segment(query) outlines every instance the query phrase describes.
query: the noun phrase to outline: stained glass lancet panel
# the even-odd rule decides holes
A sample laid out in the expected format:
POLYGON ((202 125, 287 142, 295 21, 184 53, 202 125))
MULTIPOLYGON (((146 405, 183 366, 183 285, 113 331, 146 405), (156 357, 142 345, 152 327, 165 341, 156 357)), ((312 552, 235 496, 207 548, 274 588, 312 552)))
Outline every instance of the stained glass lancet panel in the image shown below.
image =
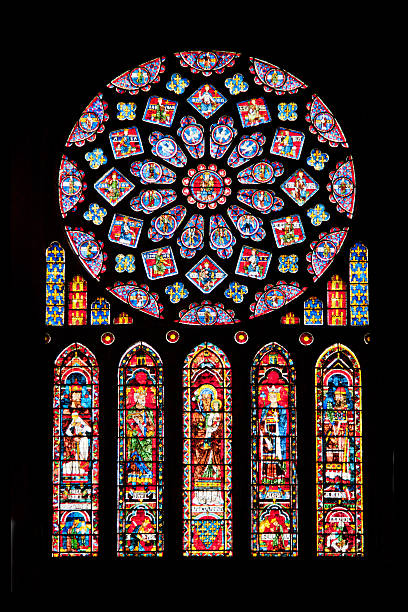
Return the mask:
POLYGON ((77 274, 69 284, 68 301, 68 325, 86 325, 87 319, 87 281, 81 276, 77 274))
POLYGON ((163 467, 164 445, 163 378, 163 366, 159 356, 147 343, 139 342, 127 351, 120 362, 118 377, 118 426, 117 501, 118 505, 117 528, 117 556, 162 556, 164 547, 163 534, 163 467))
POLYGON ((98 552, 99 442, 99 369, 95 356, 82 344, 73 343, 60 354, 55 362, 54 379, 53 463, 53 512, 52 555, 56 557, 67 556, 96 556, 98 552))
POLYGON ((334 326, 347 324, 347 285, 341 278, 339 275, 333 275, 331 279, 328 281, 327 288, 327 323, 334 326))
POLYGON ((316 403, 316 483, 317 505, 317 551, 319 556, 361 556, 363 552, 363 506, 362 439, 361 370, 356 356, 346 347, 340 344, 335 344, 327 349, 319 358, 316 365, 315 391, 316 403))
POLYGON ((350 324, 354 326, 363 326, 369 324, 369 301, 368 278, 368 249, 363 243, 356 243, 350 250, 349 266, 350 300, 350 324))
POLYGON ((296 405, 295 370, 293 361, 287 351, 277 343, 270 343, 262 348, 255 357, 251 372, 252 413, 251 418, 251 551, 254 556, 296 556, 298 551, 297 490, 297 472, 296 405))
POLYGON ((184 556, 232 556, 231 439, 232 416, 231 409, 231 369, 229 361, 223 351, 209 342, 204 342, 196 347, 186 358, 183 373, 183 471, 183 517, 184 521, 183 552, 184 556))
POLYGON ((50 244, 46 251, 46 302, 45 321, 46 325, 57 326, 62 326, 64 322, 65 296, 65 251, 58 242, 55 241, 50 244))
POLYGON ((316 297, 312 297, 304 301, 304 325, 323 325, 323 302, 316 297))

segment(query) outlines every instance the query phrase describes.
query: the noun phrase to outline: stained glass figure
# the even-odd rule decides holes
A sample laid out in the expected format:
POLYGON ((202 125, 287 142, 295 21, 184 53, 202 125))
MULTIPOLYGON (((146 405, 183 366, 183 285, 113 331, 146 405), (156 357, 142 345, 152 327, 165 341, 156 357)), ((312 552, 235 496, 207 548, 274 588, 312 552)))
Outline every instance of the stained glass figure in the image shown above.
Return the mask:
POLYGON ((121 94, 125 92, 133 95, 137 94, 141 91, 145 92, 150 90, 152 84, 160 82, 160 75, 165 69, 165 57, 158 57, 132 69, 127 71, 114 79, 106 86, 109 88, 115 88, 117 92, 121 94))
POLYGON ((299 160, 305 139, 305 135, 301 132, 284 128, 278 128, 275 133, 271 148, 271 153, 291 159, 299 160))
POLYGON ((109 134, 109 138, 113 153, 114 159, 121 159, 136 155, 139 155, 143 153, 143 146, 139 132, 136 126, 128 127, 118 130, 113 131, 109 134))
POLYGON ((69 284, 68 299, 68 325, 86 325, 87 319, 87 283, 81 275, 76 275, 69 284))
POLYGON ((349 280, 350 302, 350 324, 354 326, 369 325, 369 300, 368 277, 368 249, 363 243, 357 243, 350 249, 349 262, 349 280))
POLYGON ((329 173, 330 182, 327 186, 327 190, 331 192, 329 199, 332 202, 337 204, 337 211, 346 213, 347 217, 352 218, 354 212, 355 198, 355 186, 356 182, 353 162, 350 155, 345 162, 338 162, 336 165, 336 169, 329 173))
POLYGON ((296 556, 298 552, 297 481, 296 396, 294 363, 287 351, 277 343, 270 343, 262 348, 255 357, 251 372, 251 395, 252 399, 251 428, 251 551, 253 556, 296 556))
POLYGON ((193 107, 197 111, 206 119, 212 116, 215 112, 221 108, 221 107, 227 100, 217 89, 210 84, 207 83, 198 88, 187 100, 193 107))
POLYGON ((64 325, 65 307, 65 251, 58 242, 52 242, 46 251, 46 297, 45 320, 45 325, 60 326, 64 325))
POLYGON ((138 342, 124 354, 119 364, 118 383, 118 445, 117 468, 117 549, 118 557, 159 557, 163 555, 164 546, 163 525, 163 477, 164 443, 163 374, 162 362, 158 354, 146 343, 138 342))
POLYGON ((143 121, 167 127, 171 126, 173 122, 178 103, 178 102, 164 98, 155 96, 151 96, 146 105, 143 117, 143 121))
POLYGON ((328 281, 327 288, 327 323, 330 325, 347 325, 347 284, 343 281, 339 275, 333 275, 331 279, 328 281))
POLYGON ((240 56, 241 53, 220 51, 183 51, 174 54, 180 61, 180 65, 183 67, 189 67, 192 73, 199 73, 206 77, 211 75, 214 72, 218 74, 223 73, 225 68, 229 68, 233 66, 236 58, 240 56))
POLYGON ((183 434, 184 438, 183 453, 183 518, 184 522, 183 539, 183 555, 188 556, 231 556, 232 552, 231 437, 232 425, 231 402, 231 370, 229 361, 223 351, 209 342, 204 342, 193 349, 186 358, 183 371, 183 434))
POLYGON ((309 112, 306 116, 306 120, 310 123, 309 129, 313 134, 317 134, 317 137, 320 142, 327 142, 332 147, 337 147, 340 143, 343 147, 348 148, 348 143, 347 143, 343 132, 338 122, 323 101, 315 94, 313 94, 311 102, 306 105, 309 112))
POLYGON ((316 461, 317 555, 322 556, 363 556, 363 500, 361 374, 359 362, 353 352, 342 344, 335 344, 324 351, 317 361, 315 379, 316 423, 316 461))
POLYGON ((55 362, 54 377, 53 463, 53 508, 52 553, 54 557, 94 556, 98 553, 99 468, 99 369, 95 356, 82 344, 75 342, 60 353, 55 362))
POLYGON ((221 303, 214 304, 208 300, 204 300, 200 304, 194 303, 190 304, 188 309, 180 311, 178 322, 189 325, 227 325, 239 322, 235 315, 234 311, 230 309, 225 309, 225 306, 221 303))
POLYGON ((103 96, 100 92, 87 106, 82 113, 80 118, 74 127, 67 141, 66 146, 71 146, 74 144, 79 147, 84 145, 86 141, 91 142, 95 140, 97 133, 103 132, 105 128, 104 123, 109 119, 109 115, 105 112, 108 106, 107 102, 103 100, 103 96))
POLYGON ((163 305, 158 300, 159 296, 155 293, 151 292, 148 286, 143 284, 139 285, 134 281, 130 281, 127 283, 119 282, 115 283, 113 287, 107 287, 107 290, 119 299, 135 309, 143 312, 153 317, 162 318, 163 305))

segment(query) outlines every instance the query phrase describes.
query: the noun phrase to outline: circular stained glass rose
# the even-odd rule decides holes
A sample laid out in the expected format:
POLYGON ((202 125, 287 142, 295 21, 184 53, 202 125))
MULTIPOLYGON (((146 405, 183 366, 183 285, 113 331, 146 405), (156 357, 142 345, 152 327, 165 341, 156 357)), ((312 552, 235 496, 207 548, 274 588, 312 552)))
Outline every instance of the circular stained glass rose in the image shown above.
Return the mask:
POLYGON ((333 110, 297 76, 274 64, 273 58, 262 60, 238 52, 190 51, 160 56, 133 66, 104 85, 80 112, 66 142, 58 179, 58 194, 62 221, 71 247, 88 274, 96 278, 106 293, 105 298, 126 303, 135 319, 146 315, 191 325, 229 325, 270 314, 283 308, 311 288, 336 258, 351 228, 355 206, 355 173, 349 145, 333 110), (295 261, 288 276, 287 261, 295 261), (117 266, 118 255, 124 265, 117 266))

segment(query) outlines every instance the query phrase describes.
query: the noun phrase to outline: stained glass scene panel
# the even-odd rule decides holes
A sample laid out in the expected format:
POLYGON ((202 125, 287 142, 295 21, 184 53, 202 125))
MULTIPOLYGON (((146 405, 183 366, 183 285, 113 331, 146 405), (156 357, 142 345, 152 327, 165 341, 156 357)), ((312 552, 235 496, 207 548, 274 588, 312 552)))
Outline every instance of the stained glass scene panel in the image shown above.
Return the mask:
POLYGON ((163 462, 164 446, 163 442, 164 428, 163 399, 163 370, 161 358, 150 346, 142 342, 138 342, 125 353, 119 366, 118 391, 119 408, 118 414, 117 503, 117 556, 137 556, 141 557, 162 556, 164 547, 163 534, 163 462))
POLYGON ((183 516, 184 523, 183 542, 183 555, 188 556, 232 556, 231 439, 232 416, 231 411, 231 370, 229 361, 223 351, 209 342, 204 342, 196 347, 187 357, 185 361, 183 376, 183 516))
POLYGON ((298 547, 297 508, 297 480, 296 465, 297 459, 296 436, 296 416, 295 371, 293 361, 285 349, 276 343, 272 343, 263 347, 255 356, 251 376, 252 411, 251 420, 251 551, 254 556, 297 556, 298 547))
POLYGON ((322 556, 361 556, 363 552, 363 479, 362 470, 361 373, 359 364, 354 354, 346 347, 340 344, 335 344, 327 349, 318 359, 316 368, 316 468, 317 522, 317 555, 322 556))
POLYGON ((60 354, 55 363, 54 380, 53 459, 53 508, 52 553, 53 557, 72 556, 96 556, 98 552, 99 446, 99 369, 94 355, 84 346, 78 343, 73 343, 60 354))

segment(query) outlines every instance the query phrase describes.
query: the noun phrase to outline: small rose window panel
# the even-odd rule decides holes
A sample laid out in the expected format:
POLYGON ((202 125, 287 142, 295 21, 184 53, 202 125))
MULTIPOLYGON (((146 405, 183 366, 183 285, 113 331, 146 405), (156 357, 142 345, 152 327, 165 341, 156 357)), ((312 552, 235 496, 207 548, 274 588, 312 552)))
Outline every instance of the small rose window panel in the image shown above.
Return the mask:
POLYGON ((54 379, 53 461, 53 505, 52 556, 59 557, 97 556, 98 552, 99 466, 99 369, 95 356, 83 345, 75 342, 62 351, 55 362, 54 379))
POLYGON ((138 342, 127 351, 120 361, 118 379, 118 445, 117 468, 117 553, 118 557, 159 557, 163 555, 164 546, 163 529, 163 475, 164 441, 163 382, 163 366, 159 355, 146 343, 138 342))
POLYGON ((251 372, 251 549, 252 556, 296 556, 298 552, 297 468, 296 405, 295 370, 293 361, 287 351, 277 343, 270 343, 262 348, 255 357, 251 372))
POLYGON ((183 555, 188 556, 231 556, 232 552, 231 429, 232 425, 231 402, 231 369, 229 361, 223 351, 209 342, 204 342, 196 347, 186 358, 183 373, 183 555))
POLYGON ((315 377, 316 435, 317 552, 318 556, 350 556, 354 557, 363 555, 363 501, 361 372, 358 360, 352 351, 342 344, 335 344, 324 351, 317 361, 315 377))

